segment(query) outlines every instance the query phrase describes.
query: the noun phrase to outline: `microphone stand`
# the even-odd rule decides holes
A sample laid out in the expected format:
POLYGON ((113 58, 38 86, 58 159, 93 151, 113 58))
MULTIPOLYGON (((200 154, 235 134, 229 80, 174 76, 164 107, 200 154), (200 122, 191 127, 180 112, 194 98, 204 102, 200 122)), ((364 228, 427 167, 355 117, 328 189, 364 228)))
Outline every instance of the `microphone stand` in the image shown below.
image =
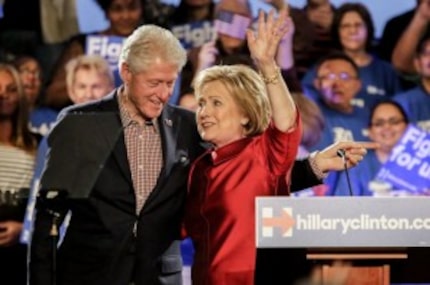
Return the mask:
POLYGON ((337 155, 342 158, 344 169, 346 175, 347 185, 348 183, 348 188, 350 196, 354 196, 352 189, 351 183, 349 175, 349 171, 347 165, 346 154, 344 149, 340 149, 337 151, 337 155))
POLYGON ((57 246, 59 233, 58 230, 58 221, 60 217, 60 214, 50 209, 47 209, 47 211, 52 217, 52 221, 50 230, 51 244, 52 253, 51 258, 51 285, 56 285, 57 283, 56 276, 57 278, 57 246))

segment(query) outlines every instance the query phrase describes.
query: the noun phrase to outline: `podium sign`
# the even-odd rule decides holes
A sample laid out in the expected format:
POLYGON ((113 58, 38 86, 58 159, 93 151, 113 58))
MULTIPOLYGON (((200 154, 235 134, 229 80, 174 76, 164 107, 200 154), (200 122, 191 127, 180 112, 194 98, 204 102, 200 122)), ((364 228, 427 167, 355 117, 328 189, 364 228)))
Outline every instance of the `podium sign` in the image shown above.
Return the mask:
POLYGON ((430 198, 422 197, 407 197, 403 198, 395 197, 380 198, 370 197, 333 197, 303 198, 281 197, 257 197, 256 202, 256 242, 258 248, 344 248, 401 247, 430 247, 430 198))

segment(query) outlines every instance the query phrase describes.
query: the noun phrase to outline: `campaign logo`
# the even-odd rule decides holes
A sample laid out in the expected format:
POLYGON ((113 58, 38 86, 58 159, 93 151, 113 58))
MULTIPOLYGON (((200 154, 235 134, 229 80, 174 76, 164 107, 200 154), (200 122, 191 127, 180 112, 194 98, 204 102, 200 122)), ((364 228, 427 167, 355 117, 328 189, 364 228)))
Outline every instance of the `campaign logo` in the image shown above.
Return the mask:
POLYGON ((388 160, 382 167, 378 173, 376 179, 390 183, 395 189, 402 190, 406 190, 413 193, 418 193, 430 190, 430 134, 412 125, 410 125, 392 151, 388 160))
POLYGON ((293 212, 292 208, 286 207, 288 208, 282 208, 281 215, 277 216, 274 215, 272 207, 263 207, 262 210, 262 237, 274 237, 275 228, 279 228, 283 237, 290 237, 294 234, 292 229, 295 224, 295 220, 293 218, 293 212))
POLYGON ((214 40, 215 36, 214 33, 214 29, 213 25, 211 21, 200 21, 194 22, 188 24, 173 26, 171 29, 172 32, 181 43, 185 49, 189 50, 190 49, 201 46, 206 43, 214 40))
POLYGON ((121 85, 121 80, 119 76, 118 64, 122 49, 123 44, 125 40, 125 37, 111 36, 89 35, 86 40, 86 46, 85 53, 88 55, 99 55, 105 59, 108 63, 111 69, 114 74, 115 81, 115 85, 117 86, 121 85))

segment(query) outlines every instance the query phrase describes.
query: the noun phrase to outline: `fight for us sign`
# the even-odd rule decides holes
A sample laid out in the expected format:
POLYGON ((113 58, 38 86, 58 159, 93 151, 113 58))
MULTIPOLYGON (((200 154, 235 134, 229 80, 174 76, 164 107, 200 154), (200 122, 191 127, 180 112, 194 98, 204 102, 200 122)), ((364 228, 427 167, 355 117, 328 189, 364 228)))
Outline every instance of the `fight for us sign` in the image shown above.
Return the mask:
POLYGON ((406 190, 413 193, 417 193, 430 190, 430 134, 412 125, 410 125, 398 143, 394 148, 387 162, 382 167, 377 175, 377 179, 387 182, 393 185, 393 189, 397 189, 406 190))

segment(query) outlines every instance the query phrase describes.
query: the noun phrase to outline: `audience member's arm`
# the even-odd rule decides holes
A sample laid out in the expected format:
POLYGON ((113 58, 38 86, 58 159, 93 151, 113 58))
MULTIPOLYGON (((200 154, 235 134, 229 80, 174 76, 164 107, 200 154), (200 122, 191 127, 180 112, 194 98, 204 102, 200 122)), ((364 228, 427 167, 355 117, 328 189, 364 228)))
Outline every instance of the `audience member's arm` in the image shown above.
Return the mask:
POLYGON ((426 30, 428 25, 430 21, 430 0, 426 0, 421 2, 414 15, 410 23, 403 33, 396 45, 393 51, 391 60, 394 67, 399 71, 405 73, 416 73, 413 62, 416 47, 417 47, 421 37, 426 30))

